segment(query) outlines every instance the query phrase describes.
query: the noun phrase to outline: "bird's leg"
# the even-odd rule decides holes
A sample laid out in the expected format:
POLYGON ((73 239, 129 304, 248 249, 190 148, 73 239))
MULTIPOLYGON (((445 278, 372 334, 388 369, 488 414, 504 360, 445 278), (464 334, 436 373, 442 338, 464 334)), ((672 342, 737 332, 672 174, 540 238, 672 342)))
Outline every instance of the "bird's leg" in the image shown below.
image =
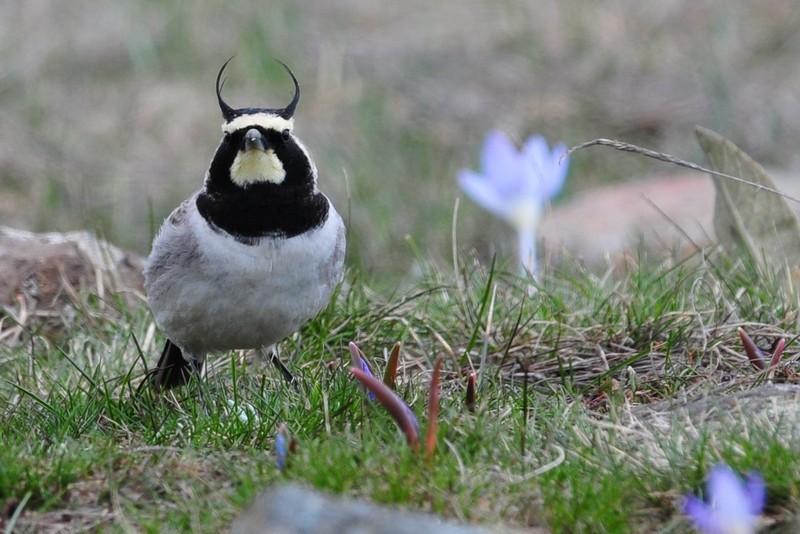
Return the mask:
POLYGON ((262 349, 271 363, 276 366, 281 373, 285 381, 292 386, 298 386, 298 381, 279 358, 275 344, 262 349))
POLYGON ((202 375, 202 371, 204 363, 204 359, 191 355, 190 354, 188 360, 195 379, 197 384, 197 391, 202 406, 205 412, 210 415, 210 406, 207 401, 206 396, 204 391, 205 385, 202 375))

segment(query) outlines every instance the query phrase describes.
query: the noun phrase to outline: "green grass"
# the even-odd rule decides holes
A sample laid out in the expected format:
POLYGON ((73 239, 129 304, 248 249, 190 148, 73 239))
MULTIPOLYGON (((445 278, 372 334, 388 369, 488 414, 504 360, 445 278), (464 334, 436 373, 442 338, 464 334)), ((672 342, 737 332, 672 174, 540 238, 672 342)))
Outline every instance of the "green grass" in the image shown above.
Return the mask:
POLYGON ((758 275, 746 267, 692 258, 679 264, 635 264, 601 278, 575 267, 546 274, 534 293, 528 283, 504 272, 466 261, 452 274, 430 271, 426 282, 383 298, 354 273, 329 307, 282 346, 301 382, 299 390, 286 386, 273 368, 249 354, 217 355, 204 385, 210 409, 204 411, 193 386, 159 397, 138 387, 146 366, 154 364, 161 339, 152 335, 150 318, 144 304, 128 307, 81 295, 76 325, 59 335, 36 330, 35 320, 16 326, 7 315, 2 332, 22 327, 17 345, 0 347, 0 500, 5 501, 7 526, 15 509, 23 507, 15 525, 21 532, 43 529, 67 518, 70 525, 145 531, 222 531, 265 486, 290 480, 305 482, 320 489, 481 523, 547 527, 555 532, 684 532, 689 526, 678 510, 682 493, 700 490, 711 465, 722 460, 742 471, 758 469, 769 484, 768 515, 788 530, 793 527, 799 484, 797 421, 774 413, 769 400, 721 404, 762 384, 765 376, 750 369, 735 332, 742 324, 763 347, 780 335, 791 341, 775 382, 793 380, 796 304, 776 283, 752 284, 758 275), (347 343, 355 340, 380 372, 388 350, 398 340, 404 344, 398 390, 426 428, 427 387, 434 358, 445 356, 437 452, 430 463, 409 448, 390 416, 349 377, 347 343), (273 449, 277 426, 283 421, 300 444, 284 472, 277 470, 273 449), (478 408, 471 414, 465 407, 466 377, 471 367, 479 372, 478 408), (673 414, 664 401, 710 397, 673 414), (258 419, 238 418, 239 408, 250 405, 258 419))
MULTIPOLYGON (((459 204, 458 236, 476 255, 447 271, 458 168, 478 167, 481 142, 489 129, 499 127, 520 138, 536 132, 574 144, 596 137, 618 138, 701 161, 690 129, 698 121, 725 134, 766 164, 788 163, 795 149, 791 102, 784 98, 797 52, 796 13, 735 2, 709 27, 709 6, 648 8, 626 3, 611 6, 572 0, 543 11, 511 0, 482 13, 487 28, 476 44, 455 31, 461 19, 418 9, 401 18, 383 7, 273 6, 255 16, 249 7, 208 2, 131 2, 76 8, 53 15, 10 11, 9 72, 1 96, 15 128, 0 176, 8 221, 40 230, 94 228, 114 242, 145 252, 160 220, 199 185, 220 133, 212 82, 221 63, 236 52, 225 94, 231 105, 281 105, 289 99, 289 81, 273 57, 291 64, 304 89, 296 127, 320 166, 320 184, 348 221, 348 263, 356 268, 330 307, 282 346, 302 384, 299 392, 285 386, 276 371, 251 354, 217 355, 206 384, 211 413, 204 412, 193 387, 159 398, 137 390, 145 370, 155 362, 162 342, 142 301, 129 306, 85 293, 72 301, 77 319, 66 328, 50 329, 58 318, 0 312, 0 525, 34 532, 67 522, 73 530, 218 531, 225 528, 266 485, 293 479, 323 489, 478 522, 544 526, 556 532, 684 532, 689 528, 677 509, 682 492, 700 490, 709 467, 721 459, 741 471, 758 468, 769 482, 768 516, 785 532, 797 530, 797 422, 777 407, 793 402, 762 391, 766 376, 749 368, 735 330, 742 325, 763 348, 781 336, 790 342, 774 381, 795 383, 798 301, 781 280, 723 258, 629 262, 605 274, 570 266, 546 273, 534 294, 504 266, 489 267, 486 259, 514 250, 506 227, 469 201, 459 204), (380 370, 390 346, 403 341, 400 391, 425 426, 427 386, 434 359, 445 356, 438 450, 430 465, 409 450, 388 414, 369 401, 349 375, 348 341, 356 341, 380 370), (300 444, 286 472, 277 471, 273 450, 277 426, 284 421, 300 444), (464 406, 465 380, 472 367, 479 372, 478 410, 472 415, 464 406), (257 412, 259 421, 241 422, 227 401, 257 412), (684 414, 663 403, 692 399, 684 414)), ((574 157, 563 198, 594 185, 639 177, 657 169, 644 158, 615 157, 604 151, 585 151, 574 157)))

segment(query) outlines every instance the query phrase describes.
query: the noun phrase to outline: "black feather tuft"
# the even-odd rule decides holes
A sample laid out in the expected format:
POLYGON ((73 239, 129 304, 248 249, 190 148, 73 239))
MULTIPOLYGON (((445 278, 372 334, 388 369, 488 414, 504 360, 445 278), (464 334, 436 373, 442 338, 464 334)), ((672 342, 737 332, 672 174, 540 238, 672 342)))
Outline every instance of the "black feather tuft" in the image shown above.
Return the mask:
POLYGON ((229 122, 238 115, 237 111, 232 108, 222 99, 221 92, 223 85, 224 87, 225 79, 220 84, 220 80, 224 70, 230 62, 236 56, 231 56, 223 65, 218 73, 216 80, 216 93, 221 111, 224 119, 229 122))
POLYGON ((279 60, 275 60, 279 63, 284 67, 291 77, 293 81, 295 86, 295 90, 292 101, 290 103, 287 107, 280 111, 280 115, 287 120, 291 118, 294 114, 295 110, 300 98, 300 89, 299 84, 295 76, 291 70, 286 64, 279 60))
POLYGON ((218 73, 216 80, 216 93, 220 109, 225 120, 229 122, 238 116, 263 112, 278 115, 287 120, 293 116, 300 98, 300 89, 299 84, 295 76, 289 67, 281 61, 275 60, 283 66, 292 78, 295 88, 294 94, 292 100, 289 105, 282 109, 270 108, 245 108, 235 109, 228 105, 222 98, 221 93, 224 84, 227 79, 222 79, 223 72, 229 63, 233 60, 235 56, 231 56, 223 65, 218 73))

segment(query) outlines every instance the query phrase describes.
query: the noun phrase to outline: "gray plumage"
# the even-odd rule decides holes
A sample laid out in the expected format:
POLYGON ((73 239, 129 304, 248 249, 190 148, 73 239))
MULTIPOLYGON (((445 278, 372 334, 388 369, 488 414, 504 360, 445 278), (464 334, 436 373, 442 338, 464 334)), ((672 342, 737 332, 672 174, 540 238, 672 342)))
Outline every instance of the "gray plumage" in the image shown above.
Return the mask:
POLYGON ((186 383, 190 371, 201 371, 207 353, 237 349, 266 349, 288 378, 292 376, 270 348, 297 330, 326 305, 342 276, 345 251, 345 224, 328 199, 317 188, 317 170, 305 146, 292 133, 294 124, 292 114, 299 98, 299 86, 294 76, 296 94, 287 109, 249 108, 233 110, 219 96, 221 69, 217 79, 217 94, 224 117, 223 138, 211 163, 203 188, 176 208, 163 224, 155 238, 144 271, 147 299, 157 325, 169 337, 150 382, 157 390, 186 383))
POLYGON ((263 238, 258 245, 241 244, 227 234, 213 230, 196 210, 195 195, 176 209, 165 222, 154 241, 152 251, 145 265, 145 290, 157 324, 178 347, 201 361, 210 352, 225 350, 269 347, 298 329, 326 305, 342 274, 345 246, 344 224, 332 206, 323 226, 292 238, 263 238))

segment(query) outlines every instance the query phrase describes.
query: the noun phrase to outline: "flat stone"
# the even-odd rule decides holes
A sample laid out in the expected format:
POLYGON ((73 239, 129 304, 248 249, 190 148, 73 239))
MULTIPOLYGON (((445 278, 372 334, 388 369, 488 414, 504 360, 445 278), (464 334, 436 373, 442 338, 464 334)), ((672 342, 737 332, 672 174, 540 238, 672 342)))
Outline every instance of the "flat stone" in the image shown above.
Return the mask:
MULTIPOLYGON (((363 501, 330 496, 292 484, 274 486, 257 498, 249 508, 234 524, 232 534, 424 534, 510 534, 523 532, 499 527, 485 528, 445 521, 435 516, 375 505, 363 501)), ((525 533, 542 534, 548 531, 538 529, 525 529, 525 533)))

